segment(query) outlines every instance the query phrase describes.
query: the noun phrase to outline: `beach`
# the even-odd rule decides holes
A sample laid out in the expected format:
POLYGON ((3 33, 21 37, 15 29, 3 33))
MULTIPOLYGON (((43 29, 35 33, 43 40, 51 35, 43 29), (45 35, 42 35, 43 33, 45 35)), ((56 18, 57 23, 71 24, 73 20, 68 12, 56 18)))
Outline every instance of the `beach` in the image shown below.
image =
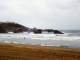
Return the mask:
POLYGON ((18 44, 8 43, 0 42, 0 60, 80 60, 80 49, 72 48, 57 47, 51 46, 42 46, 36 45, 22 44, 18 44))

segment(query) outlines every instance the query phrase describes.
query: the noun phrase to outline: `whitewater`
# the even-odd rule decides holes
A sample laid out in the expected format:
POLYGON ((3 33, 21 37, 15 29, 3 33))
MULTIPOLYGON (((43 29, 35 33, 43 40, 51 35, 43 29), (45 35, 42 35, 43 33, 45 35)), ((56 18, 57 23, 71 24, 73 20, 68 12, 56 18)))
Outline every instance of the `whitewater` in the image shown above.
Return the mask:
POLYGON ((23 44, 30 44, 35 45, 48 46, 57 46, 64 47, 68 47, 72 48, 70 47, 75 48, 80 48, 80 30, 63 30, 61 31, 65 33, 63 34, 56 34, 52 33, 44 32, 41 34, 34 34, 33 32, 29 33, 25 32, 21 33, 13 33, 11 32, 3 34, 0 34, 0 42, 10 43, 23 44))

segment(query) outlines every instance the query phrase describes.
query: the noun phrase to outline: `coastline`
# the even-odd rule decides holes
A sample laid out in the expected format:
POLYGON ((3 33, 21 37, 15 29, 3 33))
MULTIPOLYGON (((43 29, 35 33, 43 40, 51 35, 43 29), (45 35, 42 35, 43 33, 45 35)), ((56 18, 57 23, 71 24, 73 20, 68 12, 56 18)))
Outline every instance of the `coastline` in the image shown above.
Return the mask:
POLYGON ((44 46, 34 45, 24 44, 20 44, 8 43, 0 42, 0 60, 79 60, 80 58, 80 49, 72 48, 57 47, 53 46, 44 46))

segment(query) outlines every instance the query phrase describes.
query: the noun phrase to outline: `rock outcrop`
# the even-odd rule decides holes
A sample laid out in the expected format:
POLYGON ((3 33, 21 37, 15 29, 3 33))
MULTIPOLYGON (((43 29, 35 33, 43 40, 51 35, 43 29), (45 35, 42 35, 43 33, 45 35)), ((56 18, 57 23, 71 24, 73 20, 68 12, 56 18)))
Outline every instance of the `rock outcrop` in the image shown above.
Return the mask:
POLYGON ((1 25, 0 28, 0 33, 7 33, 7 32, 1 25))
POLYGON ((49 34, 49 32, 53 32, 53 29, 46 29, 43 31, 47 31, 49 34))
POLYGON ((61 32, 62 31, 57 30, 53 30, 54 34, 65 34, 61 32))
POLYGON ((24 31, 28 31, 29 28, 20 24, 13 22, 0 22, 0 26, 1 26, 8 32, 13 32, 15 29, 20 28, 24 31))
POLYGON ((35 29, 32 31, 36 34, 41 34, 42 32, 42 30, 40 29, 35 29))
POLYGON ((18 28, 14 29, 13 33, 23 33, 23 30, 21 28, 18 28))
POLYGON ((55 34, 65 34, 58 30, 48 29, 43 30, 46 31, 49 33, 49 32, 53 32, 55 34))

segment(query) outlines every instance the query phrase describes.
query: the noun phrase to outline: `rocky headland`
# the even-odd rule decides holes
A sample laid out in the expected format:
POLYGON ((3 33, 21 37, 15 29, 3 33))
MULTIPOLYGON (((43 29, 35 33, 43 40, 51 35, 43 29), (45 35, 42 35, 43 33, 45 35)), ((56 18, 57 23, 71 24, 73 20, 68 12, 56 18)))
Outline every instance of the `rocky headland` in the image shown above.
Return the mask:
POLYGON ((49 32, 47 33, 53 32, 55 34, 65 34, 61 32, 62 31, 51 29, 43 29, 45 30, 41 29, 34 28, 32 29, 30 28, 17 23, 13 22, 0 22, 0 33, 5 33, 9 32, 18 33, 23 33, 25 31, 29 32, 27 33, 34 32, 36 34, 40 34, 44 31, 49 32))

